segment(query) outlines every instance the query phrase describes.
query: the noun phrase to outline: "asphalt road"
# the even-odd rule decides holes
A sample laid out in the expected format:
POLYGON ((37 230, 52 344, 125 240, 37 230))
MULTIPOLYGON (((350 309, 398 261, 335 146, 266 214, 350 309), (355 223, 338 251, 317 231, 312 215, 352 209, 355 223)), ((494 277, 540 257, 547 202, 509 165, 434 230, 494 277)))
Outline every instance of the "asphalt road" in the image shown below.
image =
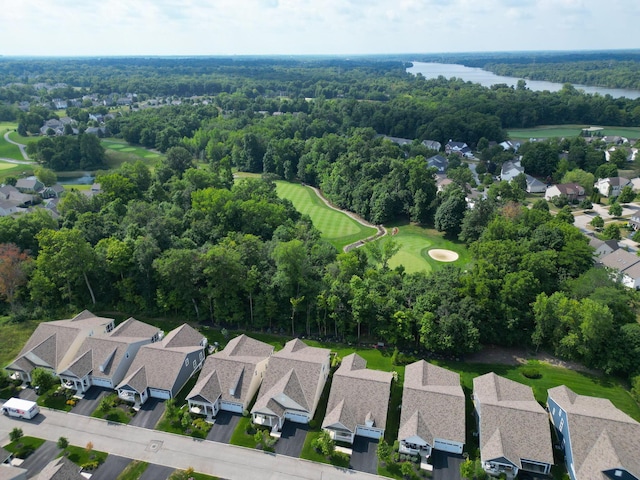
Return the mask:
POLYGON ((164 401, 154 398, 149 398, 141 407, 131 421, 129 425, 150 429, 154 429, 157 424, 160 420, 165 410, 165 405, 164 401))
POLYGON ((432 450, 433 472, 433 480, 461 480, 460 471, 460 466, 464 459, 461 455, 457 455, 436 450, 432 450))
POLYGON ((92 474, 91 479, 94 480, 113 480, 123 471, 132 460, 131 459, 115 455, 109 455, 103 464, 92 474))
MULTIPOLYGON (((47 441, 25 460, 19 467, 29 470, 29 477, 34 476, 42 470, 47 464, 58 456, 61 451, 57 446, 57 438, 51 441, 47 441)), ((34 431, 34 434, 24 434, 41 438, 34 431)), ((18 426, 24 430, 23 424, 18 426)), ((6 444, 4 441, 2 445, 6 444)))
POLYGON ((102 399, 114 390, 93 386, 85 393, 83 400, 82 398, 72 410, 73 413, 80 415, 90 416, 99 406, 102 399))
POLYGON ((67 437, 73 445, 86 445, 90 440, 97 450, 120 456, 165 466, 174 469, 186 469, 191 466, 195 471, 231 480, 243 480, 257 478, 268 480, 367 480, 381 477, 365 473, 276 454, 266 454, 260 451, 178 435, 120 424, 45 408, 35 421, 21 421, 0 415, 0 446, 9 443, 8 433, 16 426, 23 429, 24 434, 55 441, 61 436, 67 437))
POLYGON ((154 464, 150 464, 145 470, 139 478, 139 480, 165 480, 176 470, 173 468, 154 464))

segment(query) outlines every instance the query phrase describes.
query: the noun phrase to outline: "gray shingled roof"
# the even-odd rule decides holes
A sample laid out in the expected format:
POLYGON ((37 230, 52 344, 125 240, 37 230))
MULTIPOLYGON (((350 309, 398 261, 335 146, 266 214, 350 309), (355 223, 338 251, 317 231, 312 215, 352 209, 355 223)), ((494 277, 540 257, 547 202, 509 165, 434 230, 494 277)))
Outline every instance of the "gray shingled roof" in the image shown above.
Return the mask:
POLYGON ((565 386, 559 386, 548 390, 549 398, 553 399, 567 414, 576 477, 582 480, 601 480, 605 478, 602 472, 610 469, 623 468, 640 479, 640 424, 617 408, 607 399, 578 395, 565 386))
POLYGON ((81 468, 75 464, 70 460, 63 456, 55 459, 48 463, 43 470, 41 470, 35 480, 85 480, 81 473, 81 468))
POLYGON ((109 337, 119 337, 142 338, 151 338, 158 334, 161 330, 157 327, 145 323, 137 320, 131 317, 119 325, 110 333, 109 337))
POLYGON ((60 367, 60 363, 71 347, 78 336, 88 329, 93 330, 94 328, 99 331, 93 334, 99 334, 105 326, 114 320, 97 316, 85 310, 75 317, 71 319, 40 323, 17 357, 7 368, 29 372, 36 366, 43 364, 56 370, 60 367))
POLYGON ((322 377, 322 367, 328 360, 331 350, 308 346, 296 338, 286 343, 284 348, 271 356, 262 385, 252 412, 261 411, 265 408, 275 413, 274 406, 268 406, 274 402, 283 407, 296 409, 300 407, 311 414, 317 402, 316 394, 318 383, 322 377))
POLYGON ((270 357, 273 351, 273 346, 267 344, 243 335, 241 335, 231 340, 223 350, 210 356, 206 359, 200 374, 199 380, 187 397, 187 399, 194 399, 199 395, 208 401, 212 403, 220 396, 224 400, 245 403, 248 392, 257 364, 270 357), (231 395, 230 390, 235 392, 231 395))
POLYGON ((366 369, 366 360, 354 353, 344 358, 341 365, 334 374, 325 417, 322 425, 323 429, 339 423, 353 433, 358 425, 364 426, 367 419, 372 419, 376 428, 385 429, 388 408, 392 373, 366 369))
POLYGON ((640 257, 634 254, 623 249, 618 249, 600 258, 600 262, 605 266, 611 268, 616 269, 621 272, 636 264, 640 261, 640 257))
POLYGON ((520 460, 525 459, 544 463, 553 464, 553 453, 548 415, 535 399, 530 387, 491 373, 474 378, 474 394, 480 414, 479 423, 481 458, 483 462, 504 457, 519 468, 523 467, 520 460))
POLYGON ((460 378, 457 373, 421 360, 406 366, 403 392, 401 418, 398 439, 403 440, 417 435, 433 447, 436 438, 465 443, 465 397, 460 382, 460 378))
POLYGON ((140 393, 146 387, 168 390, 172 390, 188 355, 203 349, 202 341, 204 337, 191 327, 185 324, 173 330, 160 342, 145 345, 140 348, 136 356, 123 380, 117 388, 128 385, 140 393), (141 380, 143 374, 145 382, 141 380))

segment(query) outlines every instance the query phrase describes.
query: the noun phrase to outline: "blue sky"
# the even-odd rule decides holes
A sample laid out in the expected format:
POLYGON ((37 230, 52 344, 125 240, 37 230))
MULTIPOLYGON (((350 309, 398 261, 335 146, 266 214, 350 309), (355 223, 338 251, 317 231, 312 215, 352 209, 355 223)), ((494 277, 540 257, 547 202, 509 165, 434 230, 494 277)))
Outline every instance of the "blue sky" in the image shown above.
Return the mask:
POLYGON ((3 21, 0 31, 0 55, 165 55, 324 54, 421 53, 486 51, 616 49, 640 48, 640 28, 636 25, 640 14, 640 2, 636 0, 461 0, 55 0, 0 0, 3 21))

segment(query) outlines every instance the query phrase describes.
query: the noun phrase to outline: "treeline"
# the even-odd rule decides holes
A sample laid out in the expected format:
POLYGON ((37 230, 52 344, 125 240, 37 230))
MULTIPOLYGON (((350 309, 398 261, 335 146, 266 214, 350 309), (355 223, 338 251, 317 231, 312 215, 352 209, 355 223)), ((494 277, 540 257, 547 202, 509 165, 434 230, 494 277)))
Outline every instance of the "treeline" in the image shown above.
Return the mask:
MULTIPOLYGON (((288 201, 278 199, 272 182, 253 178, 233 182, 229 167, 194 168, 189 151, 175 146, 152 172, 142 163, 127 164, 98 178, 104 191, 93 197, 72 191, 58 204, 61 217, 57 222, 41 211, 28 215, 0 218, 0 243, 17 245, 16 249, 2 249, 0 268, 13 267, 3 278, 15 279, 10 295, 4 289, 5 307, 15 320, 87 307, 153 315, 176 315, 205 323, 257 330, 338 338, 351 341, 384 339, 399 348, 462 355, 487 344, 544 346, 561 355, 613 373, 633 373, 640 364, 640 327, 635 320, 634 293, 618 285, 603 271, 593 269, 592 252, 584 235, 570 224, 571 216, 549 214, 543 201, 530 210, 497 195, 479 202, 475 209, 468 211, 456 185, 435 197, 436 222, 444 222, 451 235, 458 231, 473 253, 473 263, 463 270, 452 266, 431 273, 406 274, 402 268, 392 270, 386 265, 398 249, 390 239, 372 243, 368 247, 340 254, 322 239, 307 217, 301 217, 288 201), (30 259, 18 258, 19 252, 28 252, 30 259)), ((377 139, 355 134, 354 144, 373 151, 380 146, 377 139)))
POLYGON ((81 134, 77 136, 64 135, 66 136, 46 137, 37 142, 32 142, 27 145, 27 153, 45 167, 57 171, 65 171, 91 169, 98 169, 104 167, 105 163, 105 150, 97 136, 90 134, 81 134))

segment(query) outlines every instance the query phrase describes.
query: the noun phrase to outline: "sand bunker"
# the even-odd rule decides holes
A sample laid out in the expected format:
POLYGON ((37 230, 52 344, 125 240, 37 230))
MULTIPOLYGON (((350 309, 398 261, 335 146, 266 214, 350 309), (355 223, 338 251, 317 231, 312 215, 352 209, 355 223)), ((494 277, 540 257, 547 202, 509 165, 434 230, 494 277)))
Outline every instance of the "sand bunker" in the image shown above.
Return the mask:
POLYGON ((458 260, 459 256, 456 252, 450 250, 444 249, 432 249, 428 251, 430 257, 437 261, 446 262, 452 262, 458 260))

